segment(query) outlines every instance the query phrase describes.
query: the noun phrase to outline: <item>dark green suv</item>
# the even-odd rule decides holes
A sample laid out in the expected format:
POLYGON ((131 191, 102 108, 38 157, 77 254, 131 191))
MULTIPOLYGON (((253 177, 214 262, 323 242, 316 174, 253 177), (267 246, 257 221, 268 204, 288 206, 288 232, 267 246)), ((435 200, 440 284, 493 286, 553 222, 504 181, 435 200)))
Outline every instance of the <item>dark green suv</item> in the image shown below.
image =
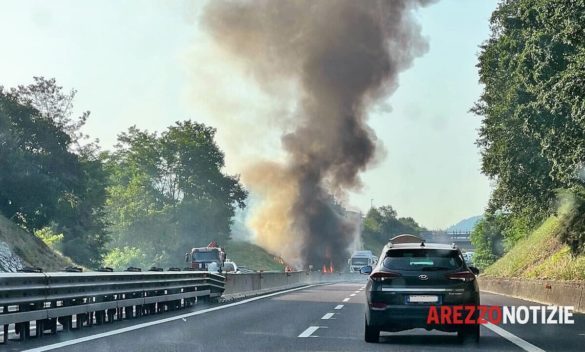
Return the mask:
POLYGON ((479 272, 477 268, 467 266, 460 250, 453 245, 427 243, 414 235, 402 235, 394 238, 385 246, 375 267, 367 266, 359 270, 363 274, 369 274, 366 290, 365 342, 379 342, 380 331, 396 332, 416 328, 434 329, 451 332, 457 332, 459 338, 479 342, 479 324, 427 324, 430 308, 434 306, 439 309, 443 306, 479 306, 480 298, 476 276, 479 272))

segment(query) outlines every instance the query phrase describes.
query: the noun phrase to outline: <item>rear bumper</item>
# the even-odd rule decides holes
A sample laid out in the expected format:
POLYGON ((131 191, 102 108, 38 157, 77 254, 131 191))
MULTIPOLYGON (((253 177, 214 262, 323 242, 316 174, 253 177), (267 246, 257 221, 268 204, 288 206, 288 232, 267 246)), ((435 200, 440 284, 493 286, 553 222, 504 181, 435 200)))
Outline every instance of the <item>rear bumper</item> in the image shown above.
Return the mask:
MULTIPOLYGON (((469 325, 459 324, 446 324, 442 325, 432 324, 427 324, 429 314, 430 306, 426 305, 399 305, 395 306, 387 306, 387 308, 382 310, 366 308, 366 318, 368 325, 376 328, 382 331, 400 331, 417 328, 423 328, 429 330, 435 329, 440 331, 455 332, 466 328, 469 325)), ((441 306, 437 306, 438 311, 441 306)))

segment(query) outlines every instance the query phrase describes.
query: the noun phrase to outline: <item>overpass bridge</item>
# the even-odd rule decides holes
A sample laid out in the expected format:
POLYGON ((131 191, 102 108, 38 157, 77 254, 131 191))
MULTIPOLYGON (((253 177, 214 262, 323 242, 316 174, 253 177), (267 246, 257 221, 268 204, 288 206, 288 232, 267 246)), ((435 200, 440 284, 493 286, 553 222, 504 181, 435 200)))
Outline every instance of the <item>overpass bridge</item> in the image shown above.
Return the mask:
POLYGON ((470 239, 471 231, 452 231, 448 232, 444 231, 426 231, 420 233, 419 236, 423 238, 426 242, 430 242, 446 244, 450 244, 454 243, 463 250, 468 251, 475 251, 470 239))

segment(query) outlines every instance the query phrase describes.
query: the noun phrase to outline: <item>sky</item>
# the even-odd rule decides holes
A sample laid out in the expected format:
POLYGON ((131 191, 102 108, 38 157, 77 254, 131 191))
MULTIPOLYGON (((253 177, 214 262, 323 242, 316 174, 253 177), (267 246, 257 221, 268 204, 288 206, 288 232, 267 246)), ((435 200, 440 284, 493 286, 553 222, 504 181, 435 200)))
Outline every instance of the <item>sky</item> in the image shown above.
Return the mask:
MULTIPOLYGON (((7 87, 31 83, 33 76, 55 77, 61 86, 78 91, 75 103, 77 111, 91 110, 91 116, 83 131, 99 141, 103 149, 111 149, 116 142, 117 134, 134 125, 143 129, 161 131, 178 120, 192 119, 218 128, 218 144, 226 151, 226 172, 239 174, 250 160, 259 158, 276 159, 283 157, 279 141, 280 129, 268 116, 293 107, 276 106, 270 95, 258 88, 242 63, 230 61, 200 26, 199 16, 205 1, 141 1, 137 0, 59 1, 0 0, 0 31, 3 35, 0 57, 0 85, 7 87)), ((351 193, 345 203, 348 208, 365 212, 372 206, 392 205, 400 216, 410 216, 428 228, 439 229, 483 212, 490 194, 490 182, 480 171, 481 163, 479 151, 475 144, 481 119, 468 112, 481 93, 476 65, 479 45, 489 37, 489 18, 498 3, 494 0, 469 1, 461 0, 444 0, 418 11, 417 16, 424 35, 429 40, 429 51, 415 61, 412 67, 400 74, 398 90, 369 112, 369 123, 384 146, 378 161, 362 175, 364 189, 351 193)))

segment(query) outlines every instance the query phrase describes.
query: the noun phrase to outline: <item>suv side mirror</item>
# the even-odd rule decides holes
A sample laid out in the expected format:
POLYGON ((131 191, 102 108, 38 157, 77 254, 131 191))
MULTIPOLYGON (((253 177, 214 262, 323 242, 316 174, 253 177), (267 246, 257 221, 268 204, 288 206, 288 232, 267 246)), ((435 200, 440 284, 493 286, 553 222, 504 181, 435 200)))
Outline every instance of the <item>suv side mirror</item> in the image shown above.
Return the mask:
POLYGON ((372 266, 368 265, 361 267, 359 273, 362 274, 367 275, 371 274, 372 270, 372 266))
POLYGON ((470 271, 475 275, 479 275, 480 274, 480 270, 477 267, 473 266, 469 266, 470 271))

